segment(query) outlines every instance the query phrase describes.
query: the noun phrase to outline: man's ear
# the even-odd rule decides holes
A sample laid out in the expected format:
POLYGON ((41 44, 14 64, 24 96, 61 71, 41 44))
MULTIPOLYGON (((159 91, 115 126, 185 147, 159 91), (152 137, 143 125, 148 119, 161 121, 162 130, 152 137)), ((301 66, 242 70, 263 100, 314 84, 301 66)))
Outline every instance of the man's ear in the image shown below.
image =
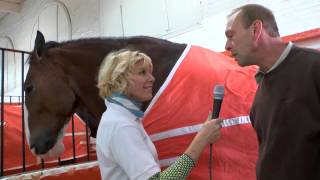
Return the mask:
POLYGON ((263 22, 260 20, 256 20, 252 23, 252 27, 253 39, 255 41, 259 40, 262 33, 263 27, 263 22))

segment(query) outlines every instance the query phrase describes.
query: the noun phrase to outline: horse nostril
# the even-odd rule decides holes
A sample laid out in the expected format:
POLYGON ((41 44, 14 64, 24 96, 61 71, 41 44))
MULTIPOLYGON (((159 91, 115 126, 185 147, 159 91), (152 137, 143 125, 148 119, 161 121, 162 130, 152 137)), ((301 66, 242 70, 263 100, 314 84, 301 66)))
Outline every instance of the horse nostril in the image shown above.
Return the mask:
POLYGON ((45 137, 46 138, 41 138, 34 143, 29 145, 31 150, 34 149, 35 153, 38 154, 46 154, 54 145, 56 141, 55 138, 45 137))

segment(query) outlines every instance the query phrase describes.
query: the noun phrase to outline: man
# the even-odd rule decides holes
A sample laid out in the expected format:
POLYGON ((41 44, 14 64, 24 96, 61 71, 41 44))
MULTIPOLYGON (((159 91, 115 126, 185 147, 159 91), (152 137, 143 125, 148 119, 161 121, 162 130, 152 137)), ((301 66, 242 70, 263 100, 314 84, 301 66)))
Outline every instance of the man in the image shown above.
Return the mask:
POLYGON ((260 67, 256 77, 259 87, 251 110, 250 117, 257 134, 259 142, 259 155, 256 172, 258 180, 313 180, 320 179, 320 53, 315 50, 294 46, 291 42, 287 43, 282 41, 279 35, 278 28, 273 13, 268 9, 260 5, 248 4, 234 10, 228 17, 227 27, 225 32, 227 39, 225 47, 232 55, 236 60, 240 66, 256 65, 260 67))

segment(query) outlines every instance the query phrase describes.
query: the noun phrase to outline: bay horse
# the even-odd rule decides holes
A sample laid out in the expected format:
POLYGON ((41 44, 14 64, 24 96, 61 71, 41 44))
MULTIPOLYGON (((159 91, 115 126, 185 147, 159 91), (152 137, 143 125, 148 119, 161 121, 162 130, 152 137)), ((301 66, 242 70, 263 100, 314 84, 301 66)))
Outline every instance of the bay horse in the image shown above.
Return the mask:
MULTIPOLYGON (((99 66, 105 56, 110 52, 125 48, 138 50, 147 54, 151 57, 154 67, 153 73, 156 78, 153 88, 153 94, 157 91, 163 83, 179 57, 186 47, 186 44, 182 44, 174 43, 169 41, 145 36, 122 38, 91 38, 67 41, 62 43, 50 41, 46 43, 43 34, 38 31, 36 37, 33 51, 29 58, 29 68, 24 85, 25 97, 25 111, 26 131, 27 141, 32 152, 45 158, 49 151, 53 149, 54 153, 61 152, 63 149, 61 142, 63 134, 63 130, 73 113, 77 113, 81 118, 87 121, 91 132, 91 136, 95 137, 101 115, 106 109, 104 102, 98 95, 98 90, 96 86, 96 78, 99 66)), ((149 102, 145 102, 143 107, 145 110, 149 102)))

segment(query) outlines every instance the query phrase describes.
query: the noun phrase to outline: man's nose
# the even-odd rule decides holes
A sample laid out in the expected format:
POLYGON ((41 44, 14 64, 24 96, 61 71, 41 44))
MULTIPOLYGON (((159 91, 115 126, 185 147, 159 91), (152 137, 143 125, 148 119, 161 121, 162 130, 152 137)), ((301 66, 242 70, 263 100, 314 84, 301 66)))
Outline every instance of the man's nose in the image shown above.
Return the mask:
POLYGON ((225 46, 225 50, 230 51, 231 51, 232 47, 232 45, 230 41, 228 40, 227 39, 225 46))

